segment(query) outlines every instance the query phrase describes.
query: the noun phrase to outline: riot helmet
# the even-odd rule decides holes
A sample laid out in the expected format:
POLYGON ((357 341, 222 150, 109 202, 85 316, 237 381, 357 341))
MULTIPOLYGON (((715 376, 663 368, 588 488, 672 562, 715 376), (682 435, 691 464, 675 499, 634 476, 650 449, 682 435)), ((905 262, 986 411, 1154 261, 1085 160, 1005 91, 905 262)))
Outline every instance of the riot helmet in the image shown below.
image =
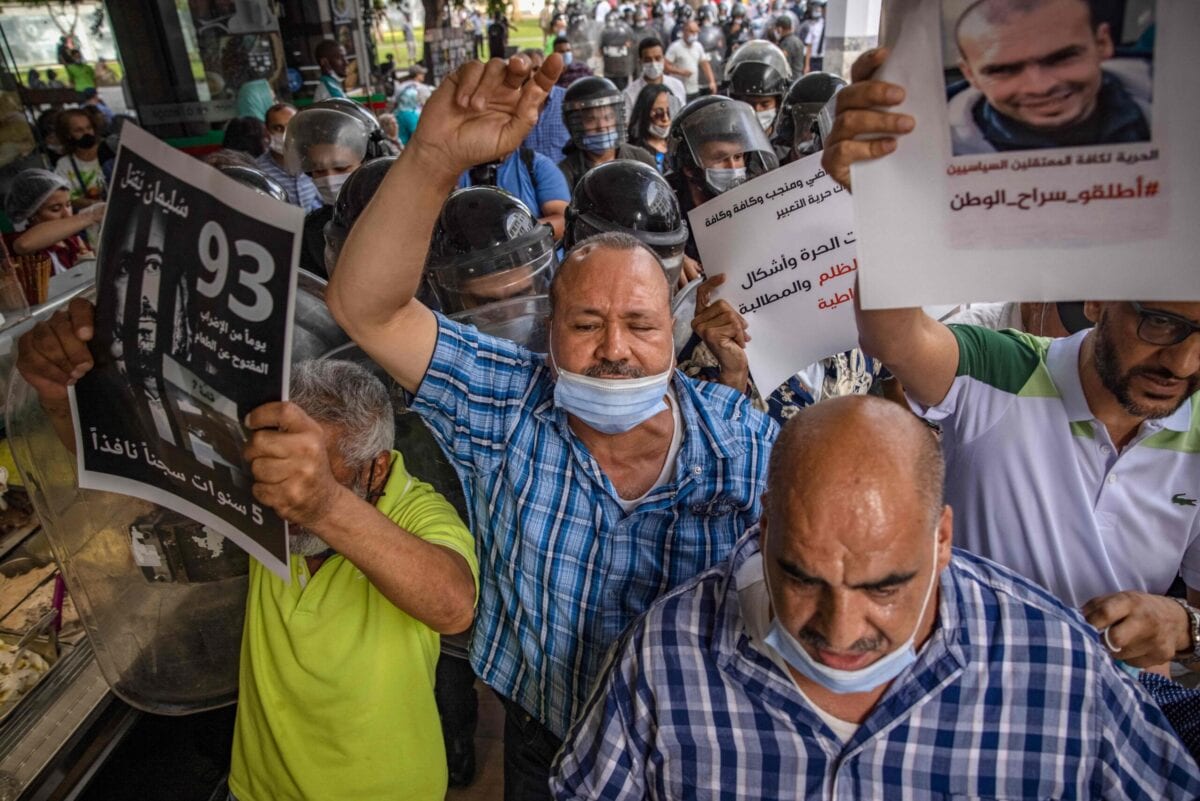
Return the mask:
POLYGON ((333 215, 324 228, 325 242, 325 265, 327 274, 332 274, 343 245, 357 219, 377 191, 396 157, 386 157, 369 161, 350 175, 339 191, 333 209, 333 215))
POLYGON ((677 173, 712 197, 778 167, 778 160, 752 108, 746 104, 721 95, 711 95, 699 98, 686 105, 673 121, 668 138, 668 159, 673 173, 677 173))
POLYGON ((470 187, 454 191, 444 203, 433 231, 427 263, 430 279, 443 310, 450 315, 511 298, 547 293, 551 273, 556 264, 554 235, 550 226, 539 222, 518 198, 496 187, 470 187))
POLYGON ((803 76, 794 82, 788 91, 780 111, 773 141, 782 148, 789 148, 795 157, 811 154, 820 150, 819 136, 816 130, 817 118, 822 109, 847 83, 838 76, 824 72, 814 72, 803 76))
POLYGON ((322 201, 331 205, 336 199, 338 191, 351 172, 358 168, 365 158, 370 141, 370 131, 362 118, 323 104, 315 104, 299 111, 287 125, 284 142, 284 167, 292 175, 303 173, 312 177, 322 201))
POLYGON ((583 151, 595 153, 618 148, 624 141, 624 100, 621 91, 609 80, 599 77, 584 77, 572 83, 565 93, 562 104, 563 118, 575 147, 583 151))
POLYGON ((600 43, 604 75, 619 78, 628 78, 631 73, 631 51, 634 45, 633 32, 627 23, 618 15, 610 13, 605 21, 605 26, 601 34, 600 43))
POLYGON ((717 12, 713 5, 709 4, 705 4, 700 6, 696 13, 697 22, 702 26, 713 23, 717 17, 717 12))
POLYGON ((386 144, 386 136, 376 116, 365 106, 349 98, 328 98, 312 105, 316 107, 324 107, 336 109, 357 117, 362 120, 368 131, 369 140, 364 160, 390 155, 390 151, 386 144))
POLYGON ((727 93, 730 97, 747 103, 753 107, 760 125, 764 131, 770 131, 775 123, 791 76, 791 70, 786 56, 780 48, 766 41, 756 40, 748 43, 737 50, 726 65, 727 93))
POLYGON ((677 23, 684 23, 691 20, 694 15, 694 9, 686 3, 681 3, 675 8, 674 17, 677 23))
POLYGON ((286 189, 275 180, 262 171, 255 168, 239 165, 224 165, 217 168, 220 172, 257 192, 288 204, 290 199, 286 189))
POLYGON ((747 14, 747 8, 740 2, 734 2, 730 10, 729 15, 732 18, 744 18, 747 14))
POLYGON ((563 245, 569 249, 588 237, 601 233, 615 231, 631 234, 656 252, 666 269, 670 286, 674 288, 679 276, 689 232, 680 210, 678 199, 668 183, 654 168, 640 162, 629 160, 617 160, 594 167, 580 178, 565 214, 566 223, 563 245))

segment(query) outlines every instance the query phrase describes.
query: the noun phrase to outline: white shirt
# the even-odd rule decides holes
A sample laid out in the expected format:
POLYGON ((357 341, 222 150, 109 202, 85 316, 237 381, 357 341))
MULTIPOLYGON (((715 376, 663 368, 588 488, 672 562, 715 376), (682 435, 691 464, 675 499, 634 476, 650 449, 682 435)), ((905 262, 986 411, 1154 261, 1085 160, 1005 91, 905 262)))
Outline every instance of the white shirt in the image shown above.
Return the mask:
POLYGON ((602 0, 595 6, 594 17, 596 21, 604 21, 612 9, 607 0, 602 0))
POLYGON ((1088 331, 1054 341, 1016 333, 955 326, 960 352, 959 373, 942 403, 927 409, 911 402, 915 412, 942 426, 942 445, 947 458, 946 500, 954 509, 955 543, 1040 583, 1067 605, 1078 607, 1093 598, 1124 590, 1164 594, 1179 573, 1190 587, 1200 588, 1200 392, 1193 396, 1168 418, 1144 421, 1131 443, 1118 453, 1106 429, 1089 408, 1079 376, 1079 350, 1088 331))
POLYGON ((699 90, 700 62, 707 62, 709 58, 702 45, 697 41, 693 41, 691 45, 687 45, 682 38, 670 44, 665 55, 665 60, 680 69, 689 71, 690 75, 683 79, 687 95, 696 94, 699 90))
POLYGON ((860 727, 857 723, 837 718, 812 701, 802 690, 781 655, 764 641, 770 626, 770 598, 763 570, 763 555, 759 552, 750 557, 739 567, 735 581, 738 590, 738 605, 741 611, 746 633, 753 647, 772 660, 791 681, 802 698, 843 743, 847 742, 860 727))
POLYGON ((808 20, 801 24, 798 31, 798 35, 805 45, 813 47, 810 56, 817 59, 824 56, 824 43, 823 38, 825 18, 808 20))
POLYGON ((678 401, 673 387, 669 387, 668 391, 669 405, 672 413, 673 423, 673 432, 666 459, 658 477, 650 489, 640 497, 628 500, 618 496, 617 500, 623 511, 628 513, 644 500, 654 490, 670 481, 682 444, 684 425, 680 414, 678 401))
POLYGON ((973 304, 945 319, 946 324, 963 324, 974 325, 998 331, 1008 329, 1024 331, 1020 308, 1020 303, 1014 302, 1006 303, 983 303, 973 304))
MULTIPOLYGON (((633 108, 642 89, 648 85, 644 77, 639 77, 636 81, 631 81, 623 91, 625 120, 626 126, 630 122, 633 108)), ((687 103, 687 93, 683 82, 674 76, 663 74, 662 83, 682 105, 687 103)))

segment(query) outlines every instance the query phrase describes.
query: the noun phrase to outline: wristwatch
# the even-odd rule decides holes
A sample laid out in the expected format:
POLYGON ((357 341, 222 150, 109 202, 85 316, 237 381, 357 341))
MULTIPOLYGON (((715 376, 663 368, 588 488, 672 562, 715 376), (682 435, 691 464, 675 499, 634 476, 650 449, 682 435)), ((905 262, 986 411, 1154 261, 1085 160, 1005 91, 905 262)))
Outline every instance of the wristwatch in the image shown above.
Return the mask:
POLYGON ((1190 605, 1186 600, 1179 598, 1172 598, 1183 607, 1189 617, 1190 639, 1190 647, 1177 653, 1176 660, 1182 664, 1189 665, 1200 662, 1200 610, 1190 605))

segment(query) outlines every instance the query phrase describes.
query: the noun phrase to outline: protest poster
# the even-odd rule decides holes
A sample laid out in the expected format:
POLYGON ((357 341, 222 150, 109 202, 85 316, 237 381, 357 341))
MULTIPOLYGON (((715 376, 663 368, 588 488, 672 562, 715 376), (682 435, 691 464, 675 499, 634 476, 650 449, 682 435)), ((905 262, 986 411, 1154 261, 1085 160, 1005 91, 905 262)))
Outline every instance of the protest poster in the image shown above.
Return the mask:
POLYGON ((131 125, 125 126, 114 171, 98 256, 95 326, 90 348, 96 366, 70 390, 80 487, 132 495, 178 512, 229 538, 286 580, 288 575, 287 524, 251 496, 252 476, 241 454, 249 436, 242 420, 257 405, 287 398, 293 310, 303 211, 259 194, 131 125))
POLYGON ((888 6, 882 38, 892 51, 877 77, 904 86, 907 96, 897 110, 914 116, 917 126, 888 158, 853 166, 852 177, 859 243, 861 302, 866 309, 971 301, 1168 300, 1200 297, 1194 254, 1200 250, 1200 102, 1194 77, 1194 33, 1200 29, 1200 4, 1186 0, 1116 0, 1101 4, 1077 0, 896 0, 888 6))
POLYGON ((707 276, 726 274, 726 282, 714 291, 713 300, 726 299, 747 321, 751 338, 745 347, 752 377, 765 396, 805 366, 856 346, 857 334, 853 305, 858 264, 850 194, 824 173, 818 153, 792 163, 743 184, 690 211, 689 220, 707 276))

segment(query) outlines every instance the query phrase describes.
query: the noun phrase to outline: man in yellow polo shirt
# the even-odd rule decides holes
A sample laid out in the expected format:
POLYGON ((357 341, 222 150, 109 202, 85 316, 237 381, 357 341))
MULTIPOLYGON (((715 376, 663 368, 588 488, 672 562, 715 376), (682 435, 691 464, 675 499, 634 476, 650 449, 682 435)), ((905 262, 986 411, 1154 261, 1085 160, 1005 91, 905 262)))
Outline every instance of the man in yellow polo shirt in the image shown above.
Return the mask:
POLYGON ((449 501, 407 472, 400 454, 390 449, 394 436, 393 410, 385 387, 365 369, 347 361, 302 362, 292 368, 291 402, 266 404, 249 414, 247 425, 256 430, 246 451, 255 478, 255 496, 292 523, 291 584, 287 584, 252 560, 240 665, 240 688, 229 786, 236 801, 362 799, 444 799, 447 785, 446 759, 433 689, 440 634, 460 633, 472 623, 478 570, 472 538, 449 501))

